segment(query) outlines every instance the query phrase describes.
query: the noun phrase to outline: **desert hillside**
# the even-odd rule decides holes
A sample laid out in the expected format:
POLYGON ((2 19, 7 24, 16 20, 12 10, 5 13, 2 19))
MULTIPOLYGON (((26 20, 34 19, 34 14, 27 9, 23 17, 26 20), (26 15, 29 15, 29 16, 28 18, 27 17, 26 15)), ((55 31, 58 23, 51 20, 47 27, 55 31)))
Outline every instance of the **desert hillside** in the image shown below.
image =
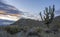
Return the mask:
POLYGON ((8 26, 3 26, 1 27, 2 29, 0 29, 0 33, 1 35, 0 36, 2 36, 2 33, 3 33, 3 35, 5 35, 7 37, 8 35, 9 37, 20 37, 21 36, 21 37, 24 37, 26 36, 29 35, 30 32, 33 32, 32 35, 38 35, 39 34, 42 37, 43 36, 43 37, 57 37, 57 36, 60 37, 60 20, 59 19, 60 19, 60 16, 58 16, 54 18, 53 22, 50 24, 50 28, 47 28, 45 24, 44 25, 42 21, 31 20, 31 19, 21 19, 15 22, 16 22, 8 26), (8 32, 6 30, 3 30, 6 27, 6 28, 9 28, 9 27, 12 28, 12 31, 14 31, 15 30, 15 26, 18 29, 18 31, 16 31, 15 33, 10 33, 10 31, 8 32), (3 31, 1 32, 1 30, 3 31), (38 32, 36 33, 36 31, 38 32), (37 34, 37 33, 39 33, 37 34), (22 28, 22 29, 21 28, 22 28), (36 34, 35 34, 36 33, 36 34), (6 34, 6 35, 5 34, 6 34), (25 35, 24 35, 25 34, 25 35))

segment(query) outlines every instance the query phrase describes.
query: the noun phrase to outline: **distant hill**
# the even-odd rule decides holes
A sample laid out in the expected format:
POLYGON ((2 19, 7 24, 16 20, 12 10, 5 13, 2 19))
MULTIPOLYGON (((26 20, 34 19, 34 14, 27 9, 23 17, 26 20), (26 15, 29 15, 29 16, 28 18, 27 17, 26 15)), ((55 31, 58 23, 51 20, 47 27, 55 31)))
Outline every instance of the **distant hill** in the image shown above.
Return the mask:
POLYGON ((38 26, 42 25, 42 22, 40 21, 38 21, 30 19, 21 19, 17 21, 10 25, 14 25, 25 26, 29 26, 33 27, 34 26, 38 26))
POLYGON ((55 17, 53 21, 50 25, 60 25, 60 16, 56 16, 58 17, 55 17))
MULTIPOLYGON (((41 22, 43 21, 39 21, 28 19, 21 19, 17 21, 10 25, 14 25, 25 26, 41 26, 45 25, 41 22)), ((56 16, 51 24, 52 25, 56 24, 56 22, 60 22, 60 16, 57 16, 57 18, 56 16)))
POLYGON ((5 25, 3 26, 11 24, 15 21, 6 20, 0 19, 0 26, 3 25, 5 25))
POLYGON ((60 21, 60 16, 56 16, 58 17, 55 17, 55 20, 60 21))

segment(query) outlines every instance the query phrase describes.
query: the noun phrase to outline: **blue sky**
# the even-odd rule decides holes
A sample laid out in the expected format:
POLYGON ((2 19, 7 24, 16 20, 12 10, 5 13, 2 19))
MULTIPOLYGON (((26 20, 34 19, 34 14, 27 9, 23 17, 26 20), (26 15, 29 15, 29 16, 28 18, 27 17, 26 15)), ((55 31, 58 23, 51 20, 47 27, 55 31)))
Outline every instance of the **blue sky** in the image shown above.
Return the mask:
POLYGON ((55 5, 55 9, 58 10, 60 9, 60 0, 5 0, 7 3, 14 6, 20 10, 24 12, 26 12, 36 15, 38 15, 40 11, 42 11, 46 8, 44 7, 52 6, 54 4, 55 5))

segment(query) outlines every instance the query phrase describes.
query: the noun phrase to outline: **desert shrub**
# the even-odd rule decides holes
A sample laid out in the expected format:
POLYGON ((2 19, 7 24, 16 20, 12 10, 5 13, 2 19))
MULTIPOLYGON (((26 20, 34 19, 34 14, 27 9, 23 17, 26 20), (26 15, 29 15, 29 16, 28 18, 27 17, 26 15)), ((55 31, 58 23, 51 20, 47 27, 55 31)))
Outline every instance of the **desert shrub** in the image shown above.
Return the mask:
POLYGON ((21 28, 17 26, 7 26, 9 27, 5 27, 5 29, 8 33, 13 34, 14 34, 21 31, 22 28, 21 28))
POLYGON ((36 27, 34 28, 36 32, 37 31, 39 33, 43 32, 42 31, 42 28, 40 27, 36 27))
POLYGON ((56 27, 57 25, 59 29, 60 27, 60 22, 56 22, 56 27))
POLYGON ((31 36, 36 37, 41 37, 41 35, 40 35, 36 32, 29 32, 27 35, 27 37, 33 37, 31 36))
POLYGON ((24 26, 23 29, 24 32, 28 32, 26 31, 30 28, 28 26, 24 26))

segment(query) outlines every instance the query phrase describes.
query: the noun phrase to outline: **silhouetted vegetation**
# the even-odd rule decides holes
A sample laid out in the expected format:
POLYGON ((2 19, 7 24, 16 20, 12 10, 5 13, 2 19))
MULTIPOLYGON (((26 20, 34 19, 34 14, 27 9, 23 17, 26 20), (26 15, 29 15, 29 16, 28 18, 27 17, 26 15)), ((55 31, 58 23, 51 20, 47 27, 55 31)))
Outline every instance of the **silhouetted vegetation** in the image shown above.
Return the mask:
POLYGON ((42 28, 40 27, 34 27, 34 30, 39 33, 41 33, 42 32, 42 28))
POLYGON ((43 17, 40 11, 40 15, 43 22, 44 20, 44 22, 47 26, 48 28, 49 26, 49 25, 52 21, 54 19, 54 15, 55 8, 54 4, 52 9, 50 5, 48 9, 47 6, 44 11, 44 15, 43 17))
POLYGON ((26 32, 30 29, 29 28, 28 26, 24 26, 23 29, 24 32, 26 32))
POLYGON ((9 27, 5 27, 5 29, 8 33, 13 34, 14 34, 21 31, 23 29, 18 26, 7 26, 9 27))
POLYGON ((36 32, 29 32, 27 36, 28 37, 34 36, 41 37, 41 35, 40 35, 36 32))

